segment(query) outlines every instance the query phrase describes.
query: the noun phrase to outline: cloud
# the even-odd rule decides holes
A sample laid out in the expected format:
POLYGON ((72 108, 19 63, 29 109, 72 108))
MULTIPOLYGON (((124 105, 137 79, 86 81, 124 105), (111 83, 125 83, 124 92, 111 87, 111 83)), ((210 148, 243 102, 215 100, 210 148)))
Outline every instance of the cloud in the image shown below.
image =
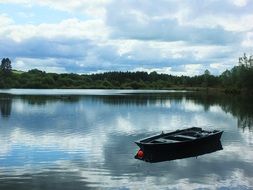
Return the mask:
POLYGON ((243 7, 247 5, 248 1, 249 0, 232 0, 232 1, 236 6, 243 7))
POLYGON ((158 68, 154 66, 152 67, 154 68, 148 68, 150 69, 143 67, 139 67, 134 69, 133 71, 142 71, 147 72, 149 73, 154 71, 158 73, 162 73, 174 75, 180 76, 182 75, 187 76, 191 76, 200 75, 204 73, 204 71, 205 67, 203 65, 199 64, 184 64, 186 65, 182 65, 175 67, 162 67, 158 68))
POLYGON ((0 0, 0 3, 9 4, 9 3, 14 4, 20 4, 24 5, 28 7, 38 6, 42 6, 49 7, 49 8, 68 12, 80 11, 90 16, 95 17, 99 17, 104 16, 105 12, 105 5, 111 1, 112 0, 95 0, 91 1, 87 0, 80 0, 70 1, 64 0, 60 1, 50 0, 39 0, 35 1, 31 0, 0 0))
POLYGON ((64 73, 68 72, 64 66, 62 64, 58 63, 59 60, 52 59, 48 58, 49 59, 44 59, 22 58, 18 58, 14 60, 13 65, 15 69, 25 71, 31 70, 31 68, 36 69, 34 68, 48 72, 59 73, 64 73))
POLYGON ((185 26, 180 25, 176 19, 172 18, 167 18, 155 19, 144 14, 140 12, 133 11, 129 11, 109 11, 113 15, 108 15, 107 24, 114 29, 113 30, 111 37, 114 38, 144 40, 173 41, 182 41, 189 42, 195 44, 216 44, 221 45, 225 44, 234 43, 240 40, 240 34, 229 32, 220 27, 210 28, 199 28, 185 25, 185 26))
POLYGON ((242 42, 242 46, 249 48, 252 48, 253 46, 253 32, 249 32, 247 33, 246 33, 245 37, 242 42))
POLYGON ((8 17, 0 18, 1 23, 5 24, 5 27, 1 28, 0 31, 1 37, 9 38, 14 40, 18 42, 31 38, 41 37, 48 38, 57 38, 61 37, 74 38, 85 39, 83 38, 95 39, 93 40, 106 38, 109 32, 109 31, 106 27, 101 20, 95 20, 81 21, 75 18, 72 18, 64 20, 59 23, 53 24, 42 24, 36 25, 28 24, 22 25, 12 24, 10 19, 8 17))
MULTIPOLYGON (((13 20, 4 14, 0 14, 0 22, 1 26, 4 26, 9 25, 13 23, 13 20)), ((2 29, 3 31, 3 28, 2 29)))
POLYGON ((1 44, 0 49, 2 54, 6 56, 13 57, 18 56, 16 57, 41 58, 70 58, 75 57, 76 59, 82 57, 87 53, 88 49, 92 47, 92 43, 88 40, 83 40, 71 38, 67 39, 63 38, 48 39, 44 38, 30 38, 30 39, 22 41, 23 42, 16 42, 12 40, 0 40, 1 44), (73 49, 77 49, 74 52, 73 49))
POLYGON ((252 11, 253 5, 252 1, 240 0, 231 0, 219 1, 205 0, 201 4, 196 0, 191 1, 161 0, 155 3, 151 1, 130 1, 124 0, 120 1, 110 0, 95 1, 79 0, 73 2, 48 0, 44 1, 20 0, 10 0, 4 1, 0 0, 0 4, 5 5, 0 16, 0 24, 5 27, 0 27, 0 57, 11 57, 16 66, 20 69, 29 70, 28 65, 32 66, 37 64, 38 67, 61 72, 94 72, 118 70, 128 71, 140 69, 149 71, 154 70, 159 72, 194 75, 202 72, 204 68, 210 69, 212 73, 220 73, 222 69, 230 68, 237 63, 237 59, 243 52, 250 53, 252 46, 252 25, 250 24, 253 17, 252 11), (13 10, 17 10, 22 7, 22 17, 12 14, 13 10), (50 14, 45 20, 40 16, 36 19, 37 13, 43 15, 50 14), (187 65, 194 65, 194 70, 187 69, 187 65), (28 61, 29 63, 19 64, 23 61, 28 61), (54 22, 49 22, 50 16, 54 22), (201 64, 202 66, 195 66, 201 64))
POLYGON ((252 19, 253 19, 253 14, 251 13, 244 15, 230 15, 230 14, 225 16, 223 15, 217 15, 207 14, 200 17, 198 17, 193 20, 187 21, 187 25, 198 27, 198 26, 207 27, 221 27, 229 33, 230 31, 235 32, 239 32, 237 33, 248 31, 253 29, 253 26, 250 24, 252 19))

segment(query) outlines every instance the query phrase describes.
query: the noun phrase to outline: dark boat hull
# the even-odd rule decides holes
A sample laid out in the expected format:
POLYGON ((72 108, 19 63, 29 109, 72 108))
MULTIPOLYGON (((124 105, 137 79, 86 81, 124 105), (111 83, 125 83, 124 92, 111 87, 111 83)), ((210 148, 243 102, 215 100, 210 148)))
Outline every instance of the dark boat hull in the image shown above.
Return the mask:
POLYGON ((221 144, 220 139, 219 141, 206 143, 203 145, 194 147, 190 147, 181 149, 177 148, 172 150, 167 151, 163 151, 157 152, 158 151, 149 152, 145 152, 144 156, 141 158, 138 157, 138 153, 135 157, 137 159, 153 163, 158 162, 169 161, 173 160, 200 156, 206 154, 212 153, 223 149, 221 144))
POLYGON ((186 141, 182 141, 171 143, 161 143, 157 144, 145 142, 149 139, 154 139, 163 136, 163 134, 135 142, 140 148, 144 152, 149 154, 150 153, 154 154, 155 153, 166 152, 170 151, 179 150, 183 152, 194 149, 194 148, 204 146, 211 143, 216 143, 221 140, 220 139, 223 132, 224 131, 217 131, 217 132, 210 135, 192 140, 186 141))

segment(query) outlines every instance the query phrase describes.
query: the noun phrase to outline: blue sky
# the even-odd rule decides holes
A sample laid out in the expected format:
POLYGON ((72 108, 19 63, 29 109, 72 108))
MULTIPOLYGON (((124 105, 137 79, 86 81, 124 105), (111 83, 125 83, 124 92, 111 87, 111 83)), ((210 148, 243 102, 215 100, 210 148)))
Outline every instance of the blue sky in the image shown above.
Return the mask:
POLYGON ((11 57, 13 68, 26 71, 35 68, 51 72, 62 73, 66 72, 85 73, 92 73, 110 71, 154 71, 176 75, 192 75, 202 74, 206 68, 213 74, 219 74, 237 64, 238 57, 244 54, 253 55, 253 0, 225 0, 221 1, 215 0, 159 0, 155 1, 149 0, 79 0, 71 1, 63 0, 59 1, 51 0, 0 0, 0 57, 11 57))

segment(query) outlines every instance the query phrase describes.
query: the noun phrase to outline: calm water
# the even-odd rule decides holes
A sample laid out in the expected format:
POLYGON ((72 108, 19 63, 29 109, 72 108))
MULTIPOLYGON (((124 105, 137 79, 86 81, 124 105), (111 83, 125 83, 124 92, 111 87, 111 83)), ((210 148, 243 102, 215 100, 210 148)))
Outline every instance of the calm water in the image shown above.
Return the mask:
POLYGON ((211 95, 204 95, 188 92, 144 91, 93 90, 0 90, 0 107, 1 111, 0 120, 0 189, 59 189, 63 190, 68 189, 253 189, 253 104, 251 98, 247 98, 211 95), (207 129, 220 129, 224 130, 222 141, 223 150, 197 157, 157 163, 147 163, 133 158, 138 148, 133 142, 138 139, 164 131, 184 128, 192 126, 198 126, 207 129))

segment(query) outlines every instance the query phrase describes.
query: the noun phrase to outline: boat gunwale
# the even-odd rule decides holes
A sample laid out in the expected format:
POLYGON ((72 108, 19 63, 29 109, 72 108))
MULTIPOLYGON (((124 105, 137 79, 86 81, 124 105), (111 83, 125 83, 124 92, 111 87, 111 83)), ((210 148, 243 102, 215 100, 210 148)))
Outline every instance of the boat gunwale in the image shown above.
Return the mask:
POLYGON ((193 128, 189 128, 180 130, 173 131, 168 133, 163 133, 156 135, 150 136, 136 141, 134 142, 138 145, 160 145, 177 144, 189 142, 193 142, 208 138, 214 136, 218 134, 222 134, 224 132, 221 130, 214 130, 210 131, 204 130, 201 128, 195 127, 191 127, 193 128), (164 136, 176 134, 182 132, 189 131, 196 128, 198 129, 202 129, 200 130, 201 132, 205 131, 210 132, 212 133, 205 136, 198 137, 195 139, 183 140, 183 141, 159 142, 155 143, 149 142, 156 139, 160 139, 157 137, 161 136, 162 137, 164 136), (142 142, 144 141, 149 141, 147 142, 142 142))

